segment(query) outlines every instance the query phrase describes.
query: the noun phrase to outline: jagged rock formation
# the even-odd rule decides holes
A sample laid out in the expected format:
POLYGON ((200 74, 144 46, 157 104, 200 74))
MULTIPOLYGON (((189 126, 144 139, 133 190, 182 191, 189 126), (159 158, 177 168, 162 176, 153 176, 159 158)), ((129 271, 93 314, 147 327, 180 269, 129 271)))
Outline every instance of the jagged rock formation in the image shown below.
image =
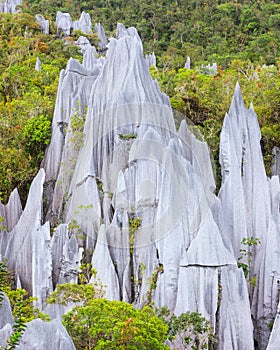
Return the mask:
POLYGON ((37 22, 42 30, 42 33, 45 34, 49 34, 49 21, 44 18, 45 17, 40 14, 37 14, 35 17, 36 22, 37 22))
MULTIPOLYGON (((278 176, 267 179, 264 169, 260 146, 260 131, 253 108, 245 108, 238 84, 221 132, 221 161, 223 181, 218 197, 214 194, 215 186, 208 146, 193 135, 184 119, 177 132, 168 96, 160 92, 157 82, 150 77, 147 61, 143 56, 142 43, 135 28, 126 28, 118 23, 117 38, 110 40, 106 58, 95 58, 96 51, 83 36, 78 41, 84 56, 82 64, 71 58, 65 70, 61 71, 52 127, 52 137, 40 171, 31 186, 26 206, 19 219, 8 204, 4 219, 10 223, 11 233, 1 236, 1 253, 9 259, 9 267, 15 269, 18 283, 38 298, 38 306, 44 310, 46 297, 58 283, 75 282, 82 257, 97 270, 97 276, 106 287, 106 298, 124 300, 140 306, 153 300, 157 307, 167 306, 177 315, 187 311, 197 311, 211 321, 218 339, 218 349, 254 349, 252 312, 258 349, 265 349, 270 334, 265 322, 274 320, 278 301, 280 219, 279 214, 280 185, 278 176), (246 248, 253 259, 247 281, 237 263, 240 253, 241 239, 253 237, 261 240, 259 247, 246 248), (248 280, 256 275, 256 286, 247 285, 248 280), (50 224, 54 229, 54 234, 50 237, 50 224)), ((60 16, 62 30, 70 31, 68 16, 60 16)), ((61 308, 54 306, 50 311, 53 317, 62 315, 61 308)))
POLYGON ((56 22, 57 30, 58 32, 62 32, 65 36, 70 36, 70 32, 72 27, 73 27, 71 17, 69 13, 63 13, 59 11, 58 12, 56 16, 56 22))
POLYGON ((39 72, 41 69, 41 62, 39 58, 36 59, 35 70, 39 72))
POLYGON ((91 34, 92 32, 92 24, 90 15, 88 13, 82 12, 82 13, 79 20, 73 22, 73 30, 79 30, 86 34, 91 34))
POLYGON ((18 350, 39 350, 37 349, 44 350, 54 349, 59 350, 75 350, 74 344, 71 339, 66 330, 59 320, 54 320, 50 322, 45 322, 39 319, 35 319, 27 324, 24 332, 20 339, 19 345, 15 347, 18 350))
POLYGON ((191 68, 191 64, 190 57, 188 56, 186 61, 185 66, 186 69, 190 69, 191 68))
POLYGON ((0 347, 5 347, 12 333, 13 332, 12 327, 14 323, 14 318, 13 318, 9 299, 7 297, 3 292, 0 292, 0 347))
MULTIPOLYGON (((58 33, 60 33, 66 36, 70 36, 72 30, 78 30, 86 34, 93 34, 92 28, 92 24, 90 15, 86 12, 82 12, 80 19, 76 21, 72 21, 71 17, 69 13, 63 13, 58 11, 56 18, 56 24, 58 33)), ((106 46, 108 43, 105 33, 104 29, 100 23, 99 24, 95 24, 94 28, 94 32, 96 33, 99 40, 98 45, 100 53, 107 50, 106 46)), ((41 23, 45 23, 40 19, 36 19, 41 26, 42 27, 41 23)))
POLYGON ((274 323, 272 331, 270 336, 269 341, 267 348, 267 350, 274 350, 278 348, 280 343, 280 305, 278 305, 277 312, 274 323))
POLYGON ((278 177, 267 180, 261 152, 260 141, 261 136, 257 118, 252 106, 248 109, 245 108, 241 95, 239 86, 237 85, 233 101, 228 114, 225 119, 221 135, 220 158, 222 167, 223 183, 219 195, 223 209, 222 213, 224 220, 224 231, 232 243, 236 259, 240 255, 241 243, 242 238, 260 238, 261 244, 253 249, 247 246, 248 254, 252 254, 253 260, 248 279, 256 278, 256 286, 251 285, 250 289, 251 303, 251 310, 256 327, 255 336, 261 349, 267 345, 269 334, 267 323, 272 322, 275 316, 278 300, 278 286, 280 274, 279 246, 280 230, 279 203, 280 190, 278 177))
POLYGON ((1 292, 0 296, 1 300, 0 311, 0 330, 8 324, 13 325, 14 321, 14 317, 13 319, 10 303, 10 302, 7 296, 2 292, 1 292))
POLYGON ((22 0, 5 0, 0 2, 0 12, 11 13, 16 13, 16 6, 21 5, 22 5, 22 0))
POLYGON ((94 25, 94 31, 97 35, 99 39, 99 44, 98 42, 99 50, 102 52, 107 50, 106 45, 107 47, 108 41, 109 40, 107 40, 103 26, 99 23, 94 25))
POLYGON ((150 54, 146 54, 145 59, 147 63, 148 67, 154 66, 155 68, 156 66, 156 57, 154 53, 150 54))

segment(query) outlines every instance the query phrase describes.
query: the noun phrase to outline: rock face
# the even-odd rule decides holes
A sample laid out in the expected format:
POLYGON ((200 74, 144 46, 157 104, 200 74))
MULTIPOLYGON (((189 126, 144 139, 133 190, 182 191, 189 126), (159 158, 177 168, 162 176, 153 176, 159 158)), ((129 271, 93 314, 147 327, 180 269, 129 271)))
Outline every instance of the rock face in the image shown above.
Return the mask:
POLYGON ((9 300, 6 295, 2 292, 1 291, 0 298, 0 330, 8 324, 13 325, 14 321, 14 317, 13 319, 10 303, 9 300))
POLYGON ((255 113, 252 106, 248 109, 244 106, 239 87, 237 84, 234 98, 228 114, 225 119, 221 135, 220 153, 223 181, 219 195, 223 209, 222 213, 224 220, 223 226, 225 231, 232 243, 236 259, 240 254, 240 249, 247 249, 247 259, 251 256, 251 264, 247 262, 249 270, 248 280, 256 279, 256 286, 250 285, 251 310, 255 326, 255 335, 260 349, 265 349, 270 334, 266 324, 272 322, 275 316, 278 300, 278 290, 280 269, 279 250, 280 227, 279 206, 280 191, 279 184, 279 178, 275 176, 271 179, 267 179, 264 167, 260 144, 260 130, 255 113), (241 246, 241 239, 259 239, 261 243, 257 247, 241 246))
POLYGON ((267 345, 267 350, 274 350, 278 348, 280 343, 280 309, 278 304, 278 306, 277 313, 275 319, 271 334, 269 340, 268 347, 267 345))
POLYGON ((92 24, 90 16, 88 13, 82 12, 82 13, 79 20, 73 22, 73 30, 79 30, 86 34, 91 34, 92 32, 92 24))
POLYGON ((156 57, 154 53, 150 54, 146 54, 145 59, 147 63, 148 67, 154 66, 155 68, 156 66, 156 57))
POLYGON ((13 331, 12 327, 14 323, 14 318, 13 318, 9 299, 7 297, 3 292, 0 292, 0 348, 5 348, 10 337, 13 331))
POLYGON ((27 326, 23 334, 20 339, 19 345, 15 347, 18 350, 27 350, 25 349, 34 350, 40 349, 45 350, 53 349, 60 350, 75 350, 74 344, 71 339, 66 330, 59 320, 54 320, 50 322, 45 322, 39 319, 36 319, 26 324, 27 326))
MULTIPOLYGON (((245 108, 238 84, 221 133, 220 158, 223 180, 218 198, 214 193, 215 186, 208 146, 193 135, 184 119, 177 132, 168 96, 160 92, 157 82, 152 80, 143 52, 141 40, 135 28, 127 28, 118 23, 117 38, 109 41, 106 58, 95 58, 96 51, 82 36, 78 41, 84 56, 82 64, 71 58, 65 70, 61 71, 52 127, 52 138, 39 172, 32 184, 26 206, 18 221, 15 214, 10 219, 12 230, 8 239, 3 236, 1 246, 9 260, 9 267, 15 269, 18 283, 38 298, 38 306, 44 310, 46 297, 58 283, 76 282, 82 258, 97 270, 97 277, 106 287, 106 298, 129 301, 139 307, 152 300, 157 307, 166 306, 177 315, 189 311, 199 312, 211 322, 218 339, 218 349, 254 349, 253 318, 258 349, 265 349, 270 334, 265 322, 274 320, 278 301, 280 223, 279 214, 280 185, 278 176, 267 179, 264 169, 260 146, 260 131, 253 108, 245 108), (237 263, 241 247, 251 259, 247 281, 237 263), (242 246, 240 240, 252 238, 261 240, 260 246, 242 246), (50 225, 55 231, 50 238, 50 225)), ((68 30, 69 16, 60 15, 62 31, 68 30)), ((60 316, 63 310, 48 307, 51 314, 60 316)), ((44 326, 38 323, 29 332, 41 332, 44 326)), ((89 283, 96 283, 93 277, 89 283)), ((42 332, 42 339, 48 340, 42 332)))
POLYGON ((56 16, 56 19, 57 31, 62 33, 66 36, 70 36, 70 32, 73 25, 72 26, 72 22, 71 17, 69 13, 63 13, 59 11, 58 12, 56 16))
POLYGON ((22 5, 22 0, 3 0, 5 1, 1 1, 0 6, 0 12, 11 13, 16 13, 16 6, 21 5, 22 5))
POLYGON ((84 33, 87 34, 91 34, 92 32, 92 24, 90 15, 88 13, 82 12, 80 19, 76 21, 72 21, 71 17, 69 13, 63 13, 59 11, 57 12, 56 19, 57 31, 60 32, 66 36, 70 36, 71 30, 79 30, 84 33))
POLYGON ((37 14, 35 17, 36 22, 37 22, 42 30, 42 33, 45 34, 49 34, 49 21, 47 20, 45 20, 44 16, 40 15, 42 14, 37 14))
POLYGON ((108 43, 103 26, 99 23, 94 25, 94 31, 97 35, 99 39, 99 44, 98 42, 99 49, 101 52, 106 51, 107 48, 106 47, 108 43))

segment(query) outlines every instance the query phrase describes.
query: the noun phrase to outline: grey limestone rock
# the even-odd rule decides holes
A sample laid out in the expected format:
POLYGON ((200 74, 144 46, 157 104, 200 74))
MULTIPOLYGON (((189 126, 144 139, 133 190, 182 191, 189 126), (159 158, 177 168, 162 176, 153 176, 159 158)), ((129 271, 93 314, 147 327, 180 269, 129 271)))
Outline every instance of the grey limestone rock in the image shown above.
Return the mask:
POLYGON ((16 6, 21 5, 22 5, 22 0, 3 0, 5 1, 1 1, 0 6, 0 12, 9 13, 16 13, 16 6))
POLYGON ((39 58, 36 59, 35 70, 39 72, 41 69, 41 62, 39 58))
POLYGON ((10 323, 8 323, 1 329, 0 330, 0 346, 1 350, 3 348, 5 349, 7 345, 7 343, 11 336, 13 332, 13 329, 10 323))
POLYGON ((87 34, 91 34, 92 32, 92 25, 91 18, 89 14, 83 11, 81 15, 79 20, 73 22, 73 30, 79 30, 84 33, 87 34))
POLYGON ((38 13, 35 17, 36 22, 38 23, 41 29, 43 34, 49 34, 49 21, 45 19, 43 15, 39 14, 38 13))
MULTIPOLYGON (((169 98, 159 90, 158 83, 151 78, 140 38, 135 28, 127 28, 118 23, 116 39, 112 38, 108 44, 100 26, 101 49, 108 46, 107 58, 96 59, 96 51, 83 37, 78 40, 83 52, 83 65, 71 58, 65 70, 61 72, 52 127, 52 138, 39 173, 32 183, 26 207, 17 223, 16 216, 8 220, 13 228, 8 244, 6 234, 1 235, 1 252, 5 246, 10 268, 15 268, 19 284, 38 297, 38 306, 58 318, 67 310, 57 305, 45 306, 45 297, 59 283, 76 281, 82 255, 97 271, 97 278, 104 284, 106 298, 125 300, 139 307, 152 300, 157 307, 166 306, 177 315, 189 311, 201 312, 212 324, 217 335, 219 349, 253 349, 253 328, 251 318, 252 313, 256 329, 255 336, 261 350, 268 343, 269 331, 265 331, 265 322, 274 320, 278 303, 279 257, 279 207, 280 189, 278 176, 267 179, 264 169, 260 146, 260 131, 253 108, 245 108, 238 85, 231 106, 225 119, 221 135, 220 158, 223 180, 219 197, 214 196, 215 185, 208 145, 191 133, 192 128, 183 119, 177 132, 169 98), (260 238, 262 243, 252 251, 254 265, 250 270, 250 277, 257 276, 257 288, 248 288, 242 271, 237 266, 243 236, 260 238), (42 218, 43 181, 47 199, 42 218), (48 220, 56 228, 51 239, 48 220), (72 125, 73 120, 81 122, 78 132, 72 125)), ((49 330, 40 322, 25 332, 25 341, 30 341, 35 332, 54 332, 50 323, 49 330)), ((61 29, 71 30, 70 16, 60 13, 61 29)), ((42 333, 41 339, 60 349, 54 337, 50 340, 42 333)), ((40 338, 32 341, 40 348, 40 338)), ((91 283, 97 282, 93 276, 91 283)))
MULTIPOLYGON (((83 105, 87 108, 84 132, 84 143, 75 156, 73 171, 65 183, 65 192, 68 196, 66 206, 60 204, 62 220, 69 223, 74 219, 85 236, 84 249, 93 251, 92 264, 97 271, 97 276, 106 287, 106 298, 126 300, 140 306, 152 297, 158 307, 166 305, 177 314, 190 310, 202 312, 220 332, 220 338, 224 347, 231 346, 230 333, 239 340, 233 348, 247 344, 252 348, 253 336, 246 282, 236 265, 231 238, 220 229, 226 227, 220 211, 224 203, 214 196, 215 185, 208 148, 205 143, 196 139, 183 121, 177 134, 169 100, 166 95, 160 92, 157 83, 151 79, 143 54, 141 41, 134 27, 128 29, 119 23, 116 39, 109 40, 107 58, 95 78, 90 77, 92 84, 83 105), (218 314, 220 300, 228 310, 226 327, 220 329, 219 322, 224 322, 223 314, 218 314), (244 314, 243 321, 235 310, 237 304, 242 306, 244 314), (151 291, 151 276, 157 276, 157 287, 151 291), (219 294, 220 282, 225 286, 221 301, 219 294), (133 231, 130 226, 138 220, 138 227, 133 231), (237 283, 236 289, 229 290, 230 283, 237 283), (242 333, 239 327, 247 331, 242 333)), ((73 102, 72 91, 80 90, 84 83, 85 72, 98 64, 97 60, 84 64, 83 68, 73 60, 68 63, 67 73, 73 87, 69 88, 69 81, 63 92, 65 74, 61 79, 58 95, 67 102, 67 111, 63 120, 68 123, 72 113, 69 107, 73 102), (77 82, 74 90, 73 73, 77 82)), ((61 160, 66 164, 71 158, 66 156, 70 138, 62 139, 60 161, 55 164, 50 161, 50 149, 56 150, 53 135, 50 148, 45 159, 46 171, 51 178, 57 179, 57 186, 63 182, 61 160)), ((53 248, 58 257, 64 242, 54 241, 53 248)), ((64 202, 55 190, 53 203, 64 202)))
POLYGON ((86 37, 82 36, 81 35, 75 43, 78 47, 80 47, 81 52, 84 54, 91 45, 89 41, 86 37))
POLYGON ((57 284, 70 283, 77 283, 78 274, 80 270, 80 263, 82 256, 82 248, 80 248, 76 238, 68 229, 66 224, 60 224, 55 230, 51 240, 50 246, 52 257, 52 277, 54 288, 57 284))
POLYGON ((274 350, 278 349, 280 342, 280 305, 278 305, 277 312, 273 326, 272 330, 266 350, 274 350))
POLYGON ((41 227, 42 200, 43 186, 45 178, 45 172, 41 168, 31 185, 29 194, 25 208, 17 224, 11 232, 5 255, 8 260, 8 266, 10 270, 14 269, 18 287, 24 288, 32 295, 38 297, 37 306, 41 308, 45 305, 45 301, 47 296, 52 290, 51 270, 50 237, 50 230, 48 222, 41 227))
POLYGON ((11 194, 8 201, 7 205, 5 205, 0 202, 0 216, 3 217, 3 221, 2 225, 9 231, 11 231, 17 223, 22 213, 22 207, 17 188, 11 194))
POLYGON ((14 323, 14 319, 12 315, 12 312, 9 299, 8 298, 5 293, 1 291, 0 296, 0 330, 8 324, 13 325, 14 323))
POLYGON ((47 350, 51 349, 62 350, 75 350, 75 347, 69 335, 64 327, 60 321, 56 320, 49 322, 45 322, 39 319, 36 319, 26 324, 27 326, 23 334, 20 339, 19 344, 16 348, 18 350, 47 350))
POLYGON ((190 57, 188 56, 186 61, 185 66, 186 69, 190 69, 191 68, 191 64, 190 57))
MULTIPOLYGON (((229 112, 226 116, 221 134, 220 153, 223 181, 219 196, 221 200, 225 231, 232 243, 236 258, 239 257, 242 237, 260 239, 260 244, 247 254, 252 254, 252 262, 248 278, 256 278, 257 284, 255 288, 250 287, 249 292, 251 299, 251 310, 255 327, 255 337, 259 349, 265 349, 268 342, 269 334, 267 323, 273 321, 278 301, 278 288, 277 283, 280 271, 279 252, 280 223, 279 212, 279 178, 276 176, 271 179, 267 179, 263 162, 260 144, 260 129, 252 105, 248 110, 244 105, 238 84, 229 112)), ((245 244, 242 249, 250 249, 245 244)))
POLYGON ((148 66, 149 67, 153 66, 156 67, 156 57, 154 53, 154 52, 151 54, 146 54, 145 57, 146 62, 148 66))
POLYGON ((68 13, 63 13, 59 11, 58 12, 56 16, 56 22, 57 30, 58 32, 62 32, 65 36, 70 36, 71 29, 73 28, 73 25, 70 14, 68 13))
POLYGON ((101 225, 96 246, 92 258, 92 266, 97 272, 96 277, 92 276, 90 283, 94 283, 98 280, 100 280, 105 289, 105 298, 112 300, 120 300, 120 289, 119 282, 113 262, 110 255, 109 248, 107 242, 106 233, 106 229, 104 225, 101 225))
POLYGON ((98 45, 101 52, 106 51, 107 48, 106 47, 108 43, 105 32, 103 26, 99 23, 94 25, 94 32, 97 34, 99 41, 98 45))

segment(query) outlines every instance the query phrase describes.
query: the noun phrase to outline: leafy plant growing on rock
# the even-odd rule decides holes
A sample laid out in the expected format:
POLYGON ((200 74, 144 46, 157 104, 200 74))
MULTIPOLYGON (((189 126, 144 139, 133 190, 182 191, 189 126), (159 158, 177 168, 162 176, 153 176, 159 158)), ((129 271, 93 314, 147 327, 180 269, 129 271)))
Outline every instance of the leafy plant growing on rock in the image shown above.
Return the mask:
MULTIPOLYGON (((251 250, 245 249, 240 249, 240 256, 238 259, 238 267, 243 269, 244 274, 246 279, 250 276, 249 275, 252 265, 253 259, 253 253, 251 250)), ((241 242, 242 245, 250 247, 249 248, 249 249, 260 244, 261 242, 259 238, 251 237, 247 238, 243 238, 241 242)))
POLYGON ((214 330, 210 322, 206 319, 199 313, 195 312, 189 312, 184 313, 179 316, 171 315, 170 310, 166 307, 156 310, 156 314, 163 320, 168 327, 168 339, 171 341, 177 338, 186 349, 208 349, 217 342, 214 334, 214 330))

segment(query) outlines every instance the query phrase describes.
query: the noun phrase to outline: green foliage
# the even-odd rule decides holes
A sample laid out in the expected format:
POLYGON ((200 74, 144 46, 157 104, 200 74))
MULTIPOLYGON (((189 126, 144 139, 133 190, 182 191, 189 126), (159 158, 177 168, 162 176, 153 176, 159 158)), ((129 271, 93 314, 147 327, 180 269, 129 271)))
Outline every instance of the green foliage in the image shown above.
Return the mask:
POLYGON ((47 302, 51 304, 54 303, 58 303, 62 305, 74 304, 77 308, 78 305, 89 305, 92 299, 101 297, 104 295, 104 291, 101 285, 97 283, 95 285, 91 284, 84 284, 80 285, 76 284, 66 283, 67 284, 57 285, 56 289, 48 298, 47 302))
POLYGON ((152 301, 153 291, 156 289, 157 285, 158 277, 159 273, 163 273, 164 272, 164 268, 163 264, 159 263, 155 268, 151 276, 148 281, 149 285, 148 292, 147 290, 146 297, 147 299, 146 304, 152 306, 152 301))
POLYGON ((156 0, 150 1, 140 1, 136 2, 132 0, 106 1, 83 1, 73 0, 64 2, 45 0, 38 2, 34 0, 29 0, 29 11, 45 14, 54 20, 57 10, 69 12, 73 19, 77 19, 82 11, 86 11, 91 15, 93 23, 101 22, 111 35, 119 21, 128 26, 135 26, 141 35, 146 52, 155 52, 160 57, 158 61, 161 68, 176 68, 183 67, 187 55, 191 56, 191 61, 198 65, 208 60, 214 60, 219 64, 227 65, 232 59, 248 59, 268 64, 275 63, 279 53, 279 36, 280 6, 274 1, 259 0, 254 2, 250 1, 241 1, 229 2, 224 0, 204 1, 189 0, 173 1, 156 0))
POLYGON ((81 57, 77 47, 72 43, 64 44, 62 40, 57 39, 51 35, 43 35, 38 25, 35 21, 33 13, 16 13, 15 15, 0 13, 0 75, 1 79, 0 90, 0 136, 1 140, 0 149, 0 200, 6 203, 12 190, 17 186, 24 203, 27 195, 30 183, 37 172, 50 137, 50 127, 56 96, 59 75, 59 71, 64 68, 70 56, 81 57), (37 56, 42 62, 40 73, 35 70, 35 65, 37 56), (26 34, 26 26, 28 26, 28 33, 26 34))
POLYGON ((76 112, 70 119, 70 128, 69 132, 73 132, 72 133, 70 140, 73 145, 75 150, 78 152, 83 145, 84 141, 84 132, 83 132, 85 121, 86 114, 84 113, 80 113, 76 112))
POLYGON ((132 216, 129 220, 129 236, 130 250, 131 255, 133 251, 133 250, 135 235, 141 225, 141 219, 140 217, 132 216))
MULTIPOLYGON (((218 171, 218 133, 233 94, 235 83, 239 80, 247 106, 252 101, 259 119, 263 134, 263 146, 267 172, 269 173, 272 146, 279 145, 279 109, 280 99, 278 91, 280 87, 279 62, 280 39, 279 30, 280 6, 273 1, 246 1, 229 3, 225 1, 148 1, 136 2, 131 0, 125 1, 70 1, 30 0, 27 6, 21 8, 22 13, 14 14, 0 14, 0 73, 1 77, 0 92, 0 200, 6 202, 11 191, 17 186, 23 200, 25 200, 29 186, 39 167, 49 134, 46 123, 51 122, 56 94, 59 72, 65 65, 70 56, 81 59, 79 49, 74 44, 74 40, 82 33, 73 31, 73 36, 62 40, 56 36, 55 17, 58 10, 69 12, 73 19, 78 19, 82 10, 88 12, 92 18, 92 22, 101 22, 109 35, 113 35, 117 22, 136 26, 142 38, 145 52, 155 51, 159 68, 151 67, 151 75, 158 80, 162 89, 170 96, 172 106, 184 114, 203 129, 202 133, 210 144, 218 171), (43 35, 34 18, 35 13, 42 13, 50 21, 51 35, 43 35), (205 75, 199 67, 207 62, 211 63, 216 61, 220 66, 216 75, 205 75), (182 69, 187 55, 191 57, 192 70, 182 69), (37 56, 41 59, 42 64, 40 73, 34 69, 37 56), (28 129, 38 131, 39 135, 28 134, 28 129), (263 67, 263 63, 275 65, 263 67), (39 125, 35 125, 37 117, 39 125)), ((82 126, 74 131, 73 138, 74 147, 78 150, 83 143, 82 126)), ((96 35, 91 33, 88 37, 93 43, 97 43, 96 35)), ((74 129, 75 118, 80 118, 82 122, 85 117, 75 116, 72 121, 74 129)), ((134 138, 134 135, 124 135, 124 139, 134 138)))
POLYGON ((261 240, 258 238, 252 237, 248 237, 250 238, 243 238, 241 242, 242 245, 247 247, 240 249, 240 255, 238 259, 238 267, 243 269, 244 274, 249 283, 252 283, 254 286, 256 283, 255 275, 250 281, 249 276, 252 265, 253 259, 252 261, 253 255, 253 251, 249 248, 252 248, 260 244, 261 240))
POLYGON ((149 349, 153 350, 160 349, 165 349, 163 344, 166 338, 167 332, 167 326, 156 316, 154 311, 149 307, 145 307, 141 310, 136 309, 130 304, 119 301, 111 301, 103 299, 93 299, 87 306, 75 308, 63 317, 63 323, 73 340, 77 350, 88 349, 124 349, 149 349))
POLYGON ((137 134, 133 133, 123 134, 119 133, 121 134, 118 134, 119 138, 123 140, 128 140, 137 138, 137 134))
POLYGON ((155 310, 158 317, 162 319, 168 327, 168 338, 171 340, 176 337, 180 339, 184 345, 186 349, 208 349, 212 346, 217 342, 214 334, 214 330, 210 322, 203 317, 200 313, 194 312, 187 312, 180 315, 181 316, 170 315, 170 310, 164 306, 163 308, 155 310))
POLYGON ((43 156, 43 152, 45 148, 45 146, 49 144, 51 133, 51 124, 50 119, 42 115, 38 117, 32 117, 28 119, 22 130, 22 134, 26 149, 30 151, 30 154, 35 155, 39 153, 43 156))

